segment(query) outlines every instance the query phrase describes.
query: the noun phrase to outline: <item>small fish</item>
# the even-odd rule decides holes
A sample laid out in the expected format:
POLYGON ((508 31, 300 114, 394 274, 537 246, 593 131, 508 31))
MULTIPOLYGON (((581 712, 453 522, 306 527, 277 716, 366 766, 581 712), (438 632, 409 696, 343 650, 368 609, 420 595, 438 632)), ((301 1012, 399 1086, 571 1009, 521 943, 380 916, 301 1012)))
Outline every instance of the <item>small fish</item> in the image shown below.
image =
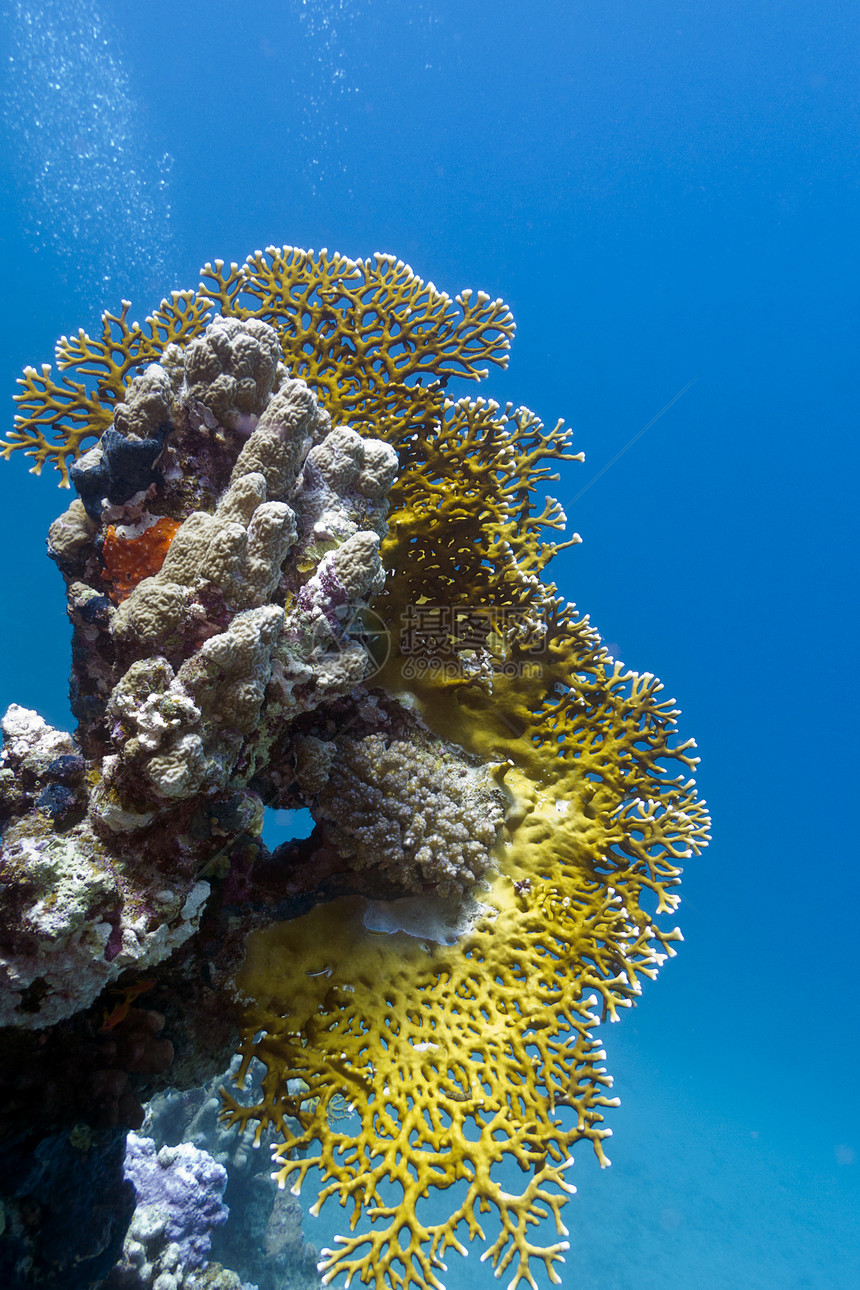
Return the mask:
POLYGON ((120 993, 123 997, 112 1009, 104 1011, 102 1023, 99 1029, 99 1033, 104 1033, 112 1030, 126 1018, 134 1001, 142 994, 151 989, 156 983, 154 979, 144 979, 132 985, 121 990, 115 990, 111 993, 120 993))

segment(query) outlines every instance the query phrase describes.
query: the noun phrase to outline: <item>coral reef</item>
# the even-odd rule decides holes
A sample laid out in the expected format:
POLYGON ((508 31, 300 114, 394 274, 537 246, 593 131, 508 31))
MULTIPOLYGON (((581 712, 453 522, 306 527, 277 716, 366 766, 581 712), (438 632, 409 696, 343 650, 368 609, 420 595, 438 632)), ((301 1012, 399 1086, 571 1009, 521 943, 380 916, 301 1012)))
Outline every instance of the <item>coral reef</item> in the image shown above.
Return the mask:
POLYGON ((122 1178, 125 1130, 90 1131, 77 1126, 33 1140, 0 1142, 0 1176, 2 1180, 2 1227, 0 1231, 0 1284, 11 1290, 26 1286, 55 1286, 70 1290, 90 1290, 108 1276, 121 1255, 124 1236, 134 1210, 134 1189, 122 1178))
POLYGON ((0 1024, 47 1026, 87 1006, 124 971, 150 969, 194 933, 211 884, 200 876, 229 840, 259 832, 262 807, 251 783, 279 735, 297 715, 352 690, 370 668, 368 652, 348 635, 354 614, 384 581, 378 552, 386 493, 397 465, 393 450, 342 427, 334 431, 306 384, 278 375, 276 334, 264 323, 212 324, 184 355, 171 351, 136 380, 131 416, 115 420, 158 433, 158 469, 141 479, 138 455, 122 455, 118 429, 71 468, 72 482, 87 478, 83 517, 78 500, 51 529, 51 551, 66 576, 73 637, 73 708, 80 722, 75 741, 16 706, 3 717, 3 865, 7 880, 0 935, 4 981, 0 1024), (186 440, 204 432, 224 442, 188 490, 186 440), (239 431, 229 442, 215 411, 239 431), (163 440, 164 417, 171 419, 168 445, 163 440), (82 473, 79 467, 98 454, 100 461, 82 473), (111 490, 99 497, 94 478, 111 490))
POLYGON ((82 757, 69 736, 50 727, 35 713, 13 705, 1 721, 5 739, 0 767, 0 817, 5 825, 2 840, 2 931, 0 937, 0 1025, 48 1026, 91 1004, 106 986, 128 969, 140 973, 169 954, 195 931, 210 884, 195 880, 192 872, 177 877, 128 871, 116 849, 106 843, 87 807, 92 800, 82 757))
POLYGON ((123 1172, 134 1188, 137 1204, 125 1239, 122 1258, 106 1283, 115 1290, 222 1290, 259 1290, 256 1286, 246 1283, 235 1273, 209 1260, 213 1231, 228 1221, 229 1210, 222 1200, 228 1172, 205 1151, 188 1143, 156 1149, 152 1139, 128 1134, 123 1172))
MULTIPOLYGON (((31 454, 36 474, 50 460, 79 494, 49 532, 49 551, 64 576, 73 631, 73 738, 15 706, 5 716, 0 786, 0 1025, 59 1035, 85 1014, 124 1035, 136 1011, 166 1018, 132 1061, 116 1055, 119 1122, 155 1043, 169 1044, 174 1072, 151 1068, 150 1093, 222 1070, 204 1032, 221 1010, 241 1056, 223 1094, 223 1118, 242 1142, 273 1147, 278 1181, 295 1195, 319 1172, 318 1206, 331 1196, 348 1208, 351 1233, 321 1255, 323 1277, 438 1290, 445 1252, 478 1238, 497 1272, 534 1286, 538 1264, 557 1282, 573 1148, 588 1141, 602 1164, 611 1094, 598 1027, 632 1004, 675 946, 680 863, 707 842, 708 818, 689 778, 696 760, 657 681, 611 660, 591 626, 544 578, 553 555, 573 542, 560 504, 539 494, 559 461, 577 460, 563 425, 548 429, 527 409, 447 396, 453 378, 479 379, 506 359, 514 322, 502 302, 465 292, 454 300, 389 256, 367 260, 269 247, 241 265, 207 264, 198 292, 174 293, 143 325, 105 314, 101 336, 59 340, 58 371, 25 369, 15 425, 0 455, 31 454), (269 854, 260 837, 264 807, 311 809, 314 835, 269 854), (424 1201, 455 1186, 445 1219, 430 1218, 424 1201), (560 1239, 540 1246, 530 1230, 551 1214, 560 1239), (522 1190, 503 1190, 498 1167, 518 1163, 522 1190), (481 1216, 493 1209, 498 1223, 485 1239, 481 1216)), ((120 1275, 165 1290, 236 1275, 214 1265, 193 1271, 160 1203, 154 1228, 144 1202, 134 1218, 120 1275)), ((275 1208, 279 1218, 261 1232, 275 1250, 289 1243, 289 1208, 275 1208)))
POLYGON ((235 1057, 228 1072, 219 1075, 197 1089, 168 1090, 152 1099, 148 1105, 144 1132, 161 1147, 187 1143, 206 1151, 226 1171, 228 1182, 223 1198, 230 1212, 225 1222, 212 1230, 211 1256, 222 1264, 241 1267, 243 1275, 261 1290, 306 1290, 319 1285, 316 1249, 306 1246, 302 1234, 302 1209, 296 1198, 278 1188, 272 1176, 269 1147, 276 1142, 273 1132, 255 1146, 253 1128, 243 1130, 225 1125, 220 1118, 222 1103, 219 1091, 225 1080, 234 1078, 240 1061, 235 1057))

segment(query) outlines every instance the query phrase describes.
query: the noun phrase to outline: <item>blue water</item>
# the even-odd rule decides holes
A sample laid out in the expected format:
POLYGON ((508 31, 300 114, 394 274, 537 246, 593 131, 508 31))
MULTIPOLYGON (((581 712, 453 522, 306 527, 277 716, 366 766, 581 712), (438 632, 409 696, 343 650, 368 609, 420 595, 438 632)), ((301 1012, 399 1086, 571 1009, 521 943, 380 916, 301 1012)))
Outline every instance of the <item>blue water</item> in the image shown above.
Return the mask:
MULTIPOLYGON (((389 250, 450 292, 471 285, 508 300, 519 323, 510 366, 486 390, 572 424, 587 464, 565 466, 557 491, 585 542, 559 556, 554 575, 629 666, 658 673, 684 710, 683 730, 697 736, 703 760, 699 783, 714 812, 714 843, 686 875, 682 948, 637 1010, 605 1035, 622 1107, 613 1114, 612 1170, 577 1161, 565 1288, 613 1290, 853 1290, 860 1282, 856 801, 857 766, 856 600, 858 107, 856 7, 833 0, 602 0, 432 0, 196 0, 45 2, 4 4, 0 227, 3 274, 0 363, 8 426, 15 378, 24 364, 50 360, 55 339, 129 297, 141 317, 171 288, 195 285, 200 264, 282 242, 361 255, 389 250)), ((44 555, 45 530, 69 498, 19 460, 0 464, 3 614, 0 708, 18 701, 67 727, 68 635, 60 577, 44 555)), ((452 1256, 448 1290, 497 1284, 475 1253, 461 1267, 452 1256)))

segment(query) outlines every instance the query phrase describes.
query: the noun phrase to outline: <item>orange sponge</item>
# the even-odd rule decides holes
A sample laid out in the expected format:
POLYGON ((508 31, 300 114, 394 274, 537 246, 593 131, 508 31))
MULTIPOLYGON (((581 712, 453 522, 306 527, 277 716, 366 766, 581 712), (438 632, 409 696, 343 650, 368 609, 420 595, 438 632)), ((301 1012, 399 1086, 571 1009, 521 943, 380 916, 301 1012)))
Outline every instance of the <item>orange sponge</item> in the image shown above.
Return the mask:
POLYGON ((108 525, 103 548, 105 580, 111 584, 108 594, 117 605, 126 598, 138 583, 146 577, 153 576, 160 570, 172 541, 180 526, 180 521, 167 517, 162 517, 137 537, 127 538, 118 535, 113 525, 108 525))

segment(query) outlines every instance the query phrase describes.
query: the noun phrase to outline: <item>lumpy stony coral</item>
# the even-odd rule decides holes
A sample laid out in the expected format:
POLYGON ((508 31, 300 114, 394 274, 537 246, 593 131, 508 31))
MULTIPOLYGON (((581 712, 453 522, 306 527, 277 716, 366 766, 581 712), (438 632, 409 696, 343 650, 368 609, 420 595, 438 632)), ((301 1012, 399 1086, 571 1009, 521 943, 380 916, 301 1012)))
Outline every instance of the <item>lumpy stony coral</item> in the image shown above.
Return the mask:
MULTIPOLYGON (((448 396, 448 384, 505 363, 513 322, 504 304, 466 291, 454 300, 389 256, 369 261, 269 247, 241 265, 207 264, 199 291, 172 294, 143 326, 106 313, 101 336, 60 339, 58 371, 25 369, 16 424, 1 452, 53 463, 79 494, 50 530, 49 550, 65 579, 73 634, 72 737, 14 705, 5 716, 0 786, 3 885, 0 906, 1 1025, 53 1034, 99 1014, 108 1030, 126 1003, 103 1009, 102 992, 152 990, 178 1082, 218 1072, 204 1032, 233 1025, 240 1059, 223 1094, 224 1122, 273 1145, 277 1178, 298 1193, 319 1172, 319 1204, 331 1195, 349 1210, 350 1233, 321 1255, 325 1282, 354 1276, 382 1287, 439 1287, 446 1251, 478 1238, 496 1269, 534 1286, 538 1263, 557 1281, 573 1148, 585 1140, 604 1164, 605 1110, 614 1104, 598 1027, 633 1003, 674 947, 679 865, 707 841, 708 820, 689 776, 696 762, 654 677, 629 673, 543 575, 565 539, 562 507, 539 493, 557 461, 574 460, 566 428, 547 429, 528 409, 448 396), (270 855, 260 837, 264 808, 309 808, 315 833, 270 855), (547 1246, 531 1240, 533 1225, 550 1214, 560 1235, 547 1246), (454 1187, 446 1217, 430 1217, 423 1200, 454 1187), (520 1165, 521 1190, 502 1188, 499 1166, 520 1165), (494 1235, 485 1237, 481 1215, 495 1209, 494 1235)), ((153 1256, 135 1228, 126 1253, 180 1284, 174 1252, 153 1256)))
POLYGON ((208 1259, 212 1229, 226 1222, 229 1212, 222 1200, 227 1181, 227 1171, 204 1151, 188 1143, 156 1150, 153 1140, 130 1133, 127 1141, 124 1168, 125 1177, 134 1185, 138 1208, 138 1240, 145 1224, 148 1234, 161 1236, 175 1245, 179 1263, 190 1268, 202 1266, 208 1259))
POLYGON ((327 822, 329 839, 340 854, 351 859, 357 870, 375 864, 407 890, 431 889, 443 897, 471 890, 487 871, 504 815, 504 795, 485 767, 475 768, 460 750, 429 739, 418 729, 407 739, 368 734, 356 739, 348 734, 334 745, 330 775, 315 804, 316 818, 327 822))
POLYGON ((397 463, 393 449, 332 425, 308 385, 283 373, 275 393, 277 334, 266 324, 213 322, 185 353, 172 351, 137 383, 135 429, 144 429, 142 388, 163 392, 149 426, 157 426, 160 449, 147 486, 129 494, 117 483, 124 458, 113 446, 114 470, 101 498, 87 486, 86 523, 76 501, 51 530, 51 550, 66 578, 73 634, 73 710, 80 721, 75 742, 14 707, 4 719, 7 820, 3 838, 8 914, 2 948, 5 982, 2 1022, 45 1026, 86 1006, 124 970, 149 968, 193 934, 211 885, 200 876, 231 834, 258 833, 262 806, 252 781, 295 716, 354 689, 370 667, 367 651, 349 636, 353 615, 384 582, 379 553, 386 493, 397 463), (81 763, 76 783, 52 766, 60 750, 81 763), (202 435, 210 446, 206 464, 187 479, 195 443, 202 435), (156 530, 160 537, 134 558, 130 552, 156 530), (172 429, 166 441, 160 432, 166 416, 172 429), (65 816, 62 834, 53 826, 56 815, 65 816), (34 793, 21 792, 35 773, 34 793), (219 832, 205 825, 217 813, 219 832), (37 760, 45 772, 27 772, 37 760))

